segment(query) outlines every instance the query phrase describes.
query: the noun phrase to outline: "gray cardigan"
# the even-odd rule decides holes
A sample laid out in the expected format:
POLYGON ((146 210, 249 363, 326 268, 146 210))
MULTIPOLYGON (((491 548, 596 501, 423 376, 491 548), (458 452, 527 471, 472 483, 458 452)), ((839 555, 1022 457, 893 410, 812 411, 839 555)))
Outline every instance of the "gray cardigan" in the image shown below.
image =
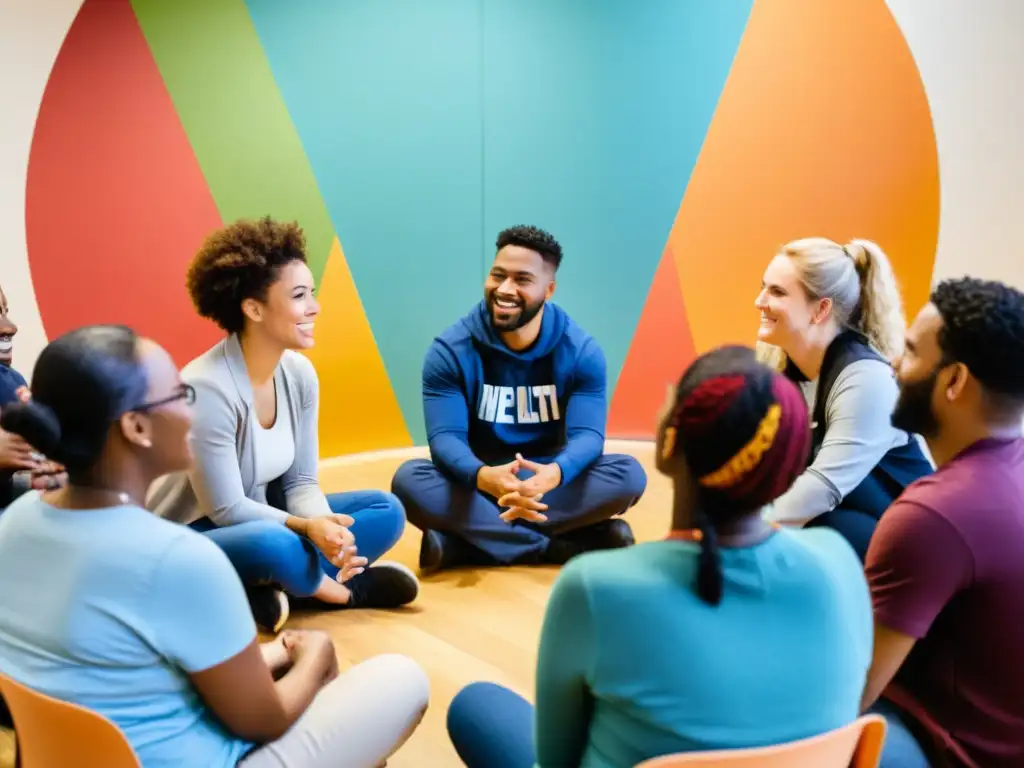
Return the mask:
POLYGON ((312 363, 298 352, 286 351, 274 374, 282 377, 285 400, 278 403, 279 415, 289 417, 295 441, 295 460, 280 480, 287 513, 267 504, 267 486, 256 483, 256 462, 253 427, 257 422, 251 383, 238 338, 231 335, 188 364, 182 371, 182 379, 196 389, 191 441, 195 464, 190 472, 168 476, 155 483, 146 506, 163 518, 187 524, 206 516, 221 527, 256 520, 286 521, 288 514, 309 518, 331 514, 318 482, 318 379, 312 363))
MULTIPOLYGON (((843 498, 858 486, 888 451, 916 438, 892 426, 891 416, 899 394, 899 388, 890 366, 882 361, 863 359, 850 364, 839 373, 830 392, 826 406, 827 430, 821 447, 813 462, 796 480, 789 490, 775 501, 768 513, 769 519, 788 524, 802 524, 837 507, 843 498)), ((809 408, 813 408, 818 381, 800 385, 809 408)))

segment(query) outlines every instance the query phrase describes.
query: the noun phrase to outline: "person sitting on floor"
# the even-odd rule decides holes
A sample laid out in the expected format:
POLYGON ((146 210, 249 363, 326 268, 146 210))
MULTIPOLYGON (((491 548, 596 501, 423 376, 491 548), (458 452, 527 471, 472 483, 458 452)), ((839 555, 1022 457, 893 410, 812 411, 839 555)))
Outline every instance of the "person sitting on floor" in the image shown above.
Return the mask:
POLYGON ((172 359, 161 347, 121 326, 89 326, 58 337, 42 351, 32 377, 32 400, 5 408, 1 426, 43 449, 67 467, 70 481, 63 490, 24 493, 0 518, 0 672, 44 694, 94 710, 117 724, 145 768, 192 766, 211 768, 331 767, 341 765, 377 766, 397 749, 418 724, 428 703, 429 688, 425 673, 408 657, 381 654, 340 674, 331 638, 321 632, 290 632, 260 646, 241 581, 224 553, 200 533, 152 515, 142 505, 148 487, 159 475, 187 469, 191 460, 188 439, 194 390, 180 378, 172 359))
MULTIPOLYGON (((66 477, 61 466, 47 459, 20 437, 0 430, 0 512, 22 493, 34 488, 41 490, 57 488, 65 482, 66 477)), ((23 400, 28 394, 27 382, 19 371, 13 368, 14 340, 19 328, 10 318, 8 302, 4 291, 0 288, 0 412, 6 406, 23 400)))
POLYGON ((916 437, 892 426, 888 418, 898 393, 891 362, 901 352, 905 325, 899 289, 886 254, 874 243, 860 239, 843 246, 823 238, 810 238, 786 244, 768 265, 755 306, 760 312, 758 355, 801 386, 811 411, 812 447, 807 469, 769 511, 771 519, 784 524, 833 527, 845 536, 863 559, 878 519, 906 486, 933 470, 916 437))
POLYGON ((459 755, 469 768, 632 768, 644 760, 675 753, 763 746, 812 737, 856 720, 871 655, 871 606, 861 562, 845 539, 831 529, 778 529, 764 519, 762 510, 789 487, 803 469, 810 439, 806 406, 796 385, 756 360, 751 348, 724 347, 701 356, 689 367, 663 407, 656 433, 656 466, 673 484, 672 531, 666 540, 577 557, 559 572, 543 620, 536 677, 536 710, 510 690, 488 683, 472 683, 455 697, 448 714, 448 731, 459 755))
POLYGON ((452 565, 562 563, 578 552, 633 544, 630 526, 618 517, 639 499, 646 487, 646 474, 634 457, 603 454, 607 409, 605 360, 599 345, 558 306, 549 303, 562 257, 561 245, 547 232, 522 226, 505 230, 497 236, 497 253, 484 287, 484 300, 432 342, 423 366, 423 402, 431 459, 405 462, 393 477, 392 490, 404 505, 410 522, 423 532, 419 565, 425 574, 452 565))
POLYGON ((316 600, 315 606, 395 608, 413 601, 419 592, 414 572, 397 562, 374 562, 397 543, 404 529, 406 514, 393 494, 370 489, 325 495, 318 482, 319 443, 318 438, 319 383, 313 364, 297 350, 312 348, 314 324, 319 308, 306 258, 304 234, 297 224, 264 220, 242 220, 210 234, 188 268, 187 285, 198 313, 219 325, 229 335, 182 370, 183 379, 196 389, 196 425, 191 436, 196 463, 191 471, 165 480, 152 494, 148 506, 160 516, 189 525, 211 537, 229 556, 249 589, 254 612, 260 625, 277 630, 289 613, 286 594, 316 600), (341 584, 337 559, 340 552, 355 546, 365 566, 341 584))
POLYGON ((1024 669, 1020 664, 1024 630, 1024 294, 1001 283, 967 278, 940 282, 907 333, 906 351, 897 366, 901 392, 891 419, 898 428, 923 434, 939 469, 908 487, 882 518, 867 554, 866 569, 874 604, 875 626, 874 656, 863 704, 883 714, 890 721, 882 768, 920 768, 952 765, 970 768, 1005 768, 1024 765, 1024 669))

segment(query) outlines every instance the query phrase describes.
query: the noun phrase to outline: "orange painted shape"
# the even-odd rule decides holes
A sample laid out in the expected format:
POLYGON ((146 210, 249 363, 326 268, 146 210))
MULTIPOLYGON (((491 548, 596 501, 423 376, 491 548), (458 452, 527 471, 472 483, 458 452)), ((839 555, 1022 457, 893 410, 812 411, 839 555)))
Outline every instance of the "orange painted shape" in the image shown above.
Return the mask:
POLYGON ((654 433, 657 413, 665 398, 667 385, 676 383, 687 364, 694 358, 694 347, 681 294, 675 261, 670 249, 666 247, 654 277, 613 397, 609 418, 608 433, 610 437, 629 439, 650 439, 654 433))
POLYGON ((335 237, 319 289, 321 311, 316 323, 316 346, 307 353, 317 370, 320 383, 320 409, 319 424, 320 452, 322 457, 410 446, 412 440, 401 413, 339 241, 335 237))
POLYGON ((764 268, 781 244, 800 237, 825 236, 844 243, 857 236, 877 241, 889 255, 902 288, 905 309, 910 318, 928 299, 938 234, 939 188, 937 152, 929 108, 916 64, 884 0, 757 0, 668 241, 676 258, 685 305, 698 352, 725 343, 754 344, 758 318, 753 306, 764 268))

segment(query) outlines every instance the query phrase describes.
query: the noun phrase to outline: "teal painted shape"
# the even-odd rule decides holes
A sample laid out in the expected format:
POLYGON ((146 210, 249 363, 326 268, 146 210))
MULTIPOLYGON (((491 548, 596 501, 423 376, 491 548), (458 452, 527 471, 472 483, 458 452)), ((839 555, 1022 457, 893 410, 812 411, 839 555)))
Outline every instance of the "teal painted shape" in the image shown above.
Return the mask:
MULTIPOLYGON (((481 8, 478 0, 337 0, 329 3, 247 0, 250 14, 327 206, 405 420, 416 443, 425 443, 421 393, 422 358, 431 340, 482 296, 482 183, 481 8)), ((344 338, 319 342, 345 344, 344 338)))
MULTIPOLYGON (((564 258, 557 280, 556 301, 602 344, 608 363, 610 401, 657 267, 752 8, 750 0, 484 0, 484 195, 485 267, 490 267, 496 234, 508 225, 533 224, 549 230, 563 244, 564 258)), ((688 254, 687 258, 713 258, 715 254, 688 254)))

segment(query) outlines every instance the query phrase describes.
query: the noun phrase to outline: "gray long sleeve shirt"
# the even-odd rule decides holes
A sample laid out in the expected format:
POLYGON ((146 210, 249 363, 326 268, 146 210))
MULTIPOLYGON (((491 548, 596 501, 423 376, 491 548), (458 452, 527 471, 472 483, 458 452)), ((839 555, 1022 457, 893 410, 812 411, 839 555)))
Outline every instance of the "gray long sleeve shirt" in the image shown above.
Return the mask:
MULTIPOLYGON (((768 519, 781 523, 802 525, 817 516, 833 509, 862 482, 888 451, 915 438, 892 426, 891 417, 898 395, 898 386, 887 363, 872 359, 863 359, 848 365, 836 378, 825 405, 826 433, 819 451, 813 462, 767 512, 768 519)), ((813 409, 818 380, 801 384, 809 409, 813 409)))
POLYGON ((282 377, 284 399, 279 404, 278 418, 288 418, 294 445, 293 462, 281 478, 287 511, 277 509, 267 503, 266 484, 260 481, 254 434, 258 425, 248 372, 237 337, 231 335, 185 367, 181 377, 197 389, 192 435, 194 466, 190 472, 166 477, 154 485, 146 506, 161 517, 186 524, 205 516, 221 527, 260 519, 284 523, 290 514, 308 519, 332 514, 318 482, 318 422, 319 392, 317 375, 310 360, 296 352, 286 352, 275 374, 282 377))

